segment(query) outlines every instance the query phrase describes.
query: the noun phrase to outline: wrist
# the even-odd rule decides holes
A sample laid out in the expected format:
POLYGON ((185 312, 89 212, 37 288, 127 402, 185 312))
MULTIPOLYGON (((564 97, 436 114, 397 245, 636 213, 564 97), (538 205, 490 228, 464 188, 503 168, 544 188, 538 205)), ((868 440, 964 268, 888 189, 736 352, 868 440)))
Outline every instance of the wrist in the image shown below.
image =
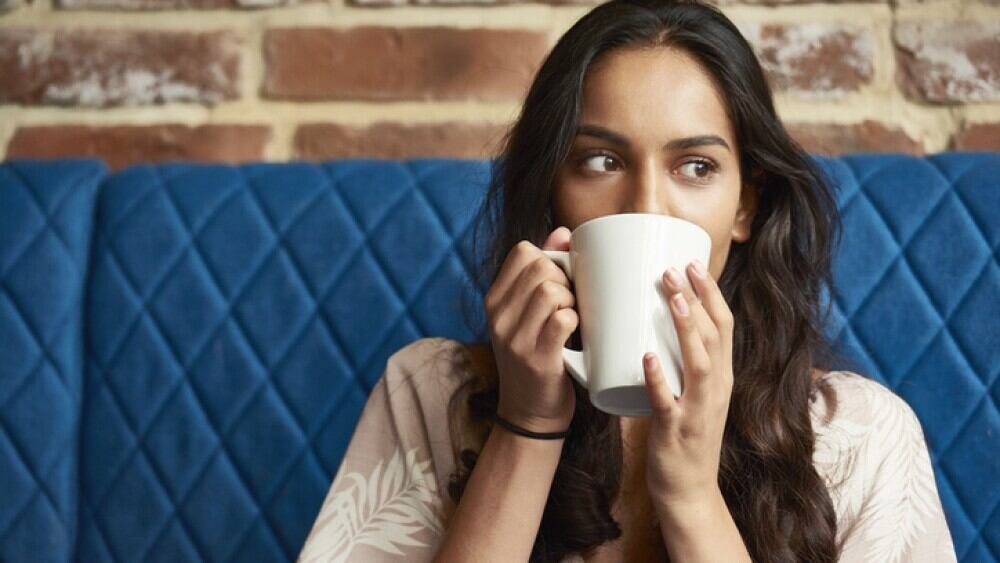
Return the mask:
POLYGON ((488 436, 488 441, 493 441, 501 449, 506 451, 531 452, 533 456, 550 452, 560 455, 565 439, 547 439, 543 440, 531 438, 521 435, 506 429, 497 424, 494 424, 488 436))
POLYGON ((717 521, 721 513, 728 514, 728 508, 720 489, 716 488, 707 491, 688 495, 654 496, 653 503, 661 525, 674 529, 696 526, 700 526, 708 522, 717 521))
POLYGON ((568 430, 572 421, 573 415, 572 410, 568 416, 551 417, 541 417, 533 415, 520 413, 513 409, 506 408, 503 404, 498 405, 496 414, 508 422, 520 428, 531 432, 540 433, 554 433, 563 432, 568 430))
POLYGON ((495 424, 510 432, 526 437, 534 439, 544 440, 565 439, 570 435, 569 428, 563 431, 553 432, 538 432, 524 428, 513 423, 500 416, 499 413, 494 413, 493 419, 495 424))
POLYGON ((719 489, 715 492, 700 496, 693 495, 682 499, 661 499, 656 505, 660 531, 669 556, 672 561, 736 561, 752 563, 752 559, 743 540, 740 532, 719 489))

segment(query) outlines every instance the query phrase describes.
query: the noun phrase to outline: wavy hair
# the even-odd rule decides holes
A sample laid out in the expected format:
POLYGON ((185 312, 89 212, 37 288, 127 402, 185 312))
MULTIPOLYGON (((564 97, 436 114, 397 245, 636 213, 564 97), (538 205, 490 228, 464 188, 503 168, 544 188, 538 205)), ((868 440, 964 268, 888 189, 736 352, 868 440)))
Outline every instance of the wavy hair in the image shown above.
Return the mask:
MULTIPOLYGON (((553 226, 550 199, 557 171, 567 156, 578 127, 584 76, 595 60, 616 49, 670 47, 692 55, 716 81, 735 132, 742 179, 758 192, 758 204, 749 240, 733 245, 718 283, 734 315, 733 356, 734 382, 721 453, 718 485, 754 561, 833 563, 840 552, 835 514, 829 493, 812 463, 815 439, 808 408, 817 391, 832 395, 823 380, 813 381, 811 367, 829 368, 835 357, 822 332, 829 310, 825 289, 829 287, 831 250, 839 233, 839 216, 827 183, 811 158, 790 137, 776 113, 767 80, 751 48, 735 26, 718 9, 694 0, 617 0, 595 7, 560 38, 536 74, 517 120, 508 133, 477 222, 474 240, 489 239, 477 275, 480 282, 493 279, 511 248, 522 239, 541 245, 553 226)), ((570 436, 566 439, 530 558, 534 562, 556 562, 570 554, 583 553, 621 536, 621 529, 610 513, 622 481, 622 439, 619 418, 595 409, 582 386, 573 381, 577 398, 570 436)), ((489 341, 466 346, 465 368, 476 373, 450 398, 449 413, 453 436, 460 436, 459 419, 470 420, 484 441, 499 399, 498 381, 489 341)), ((449 495, 458 504, 482 446, 456 449, 457 464, 449 485, 449 495)), ((569 342, 579 348, 578 331, 569 342)))

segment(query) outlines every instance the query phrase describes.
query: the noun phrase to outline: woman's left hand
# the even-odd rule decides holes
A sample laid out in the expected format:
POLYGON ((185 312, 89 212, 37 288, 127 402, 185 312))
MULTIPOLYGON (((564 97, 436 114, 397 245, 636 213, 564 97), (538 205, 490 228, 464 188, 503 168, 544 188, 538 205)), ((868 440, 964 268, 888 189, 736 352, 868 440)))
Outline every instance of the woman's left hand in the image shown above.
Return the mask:
POLYGON ((648 437, 646 480, 651 499, 658 510, 716 502, 721 496, 718 480, 721 447, 733 384, 732 350, 733 316, 714 278, 695 262, 688 266, 688 277, 674 270, 664 273, 663 279, 678 337, 683 363, 683 393, 676 399, 663 374, 660 359, 650 352, 643 359, 646 382, 652 408, 648 437))

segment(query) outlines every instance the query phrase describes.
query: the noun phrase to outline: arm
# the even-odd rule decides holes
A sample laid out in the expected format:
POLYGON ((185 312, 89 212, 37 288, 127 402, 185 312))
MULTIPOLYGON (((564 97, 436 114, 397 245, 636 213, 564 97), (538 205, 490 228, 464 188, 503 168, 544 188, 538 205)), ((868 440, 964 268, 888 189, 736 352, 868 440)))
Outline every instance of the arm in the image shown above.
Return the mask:
POLYGON ((844 541, 843 557, 845 561, 854 560, 924 562, 954 562, 957 557, 938 493, 929 453, 920 423, 910 406, 892 392, 871 381, 866 387, 871 430, 859 452, 859 457, 863 464, 858 485, 865 489, 862 508, 844 541))
POLYGON ((718 494, 699 502, 692 502, 685 504, 657 504, 656 509, 659 519, 661 533, 671 561, 686 562, 713 562, 717 561, 750 562, 751 558, 744 544, 738 529, 725 503, 722 493, 718 490, 718 494))
POLYGON ((546 501, 560 456, 564 440, 538 440, 519 436, 495 425, 486 441, 465 489, 435 561, 443 563, 457 561, 527 561, 535 541, 546 501))
POLYGON ((733 317, 713 277, 699 262, 688 266, 689 284, 685 283, 681 273, 673 269, 664 275, 664 285, 670 292, 669 301, 682 354, 684 390, 678 399, 670 389, 655 354, 646 354, 643 364, 652 412, 647 452, 647 485, 657 513, 664 543, 671 560, 681 562, 752 561, 718 486, 719 464, 726 418, 733 385, 732 356, 733 317))
POLYGON ((385 372, 371 392, 347 449, 299 557, 299 563, 322 563, 356 561, 376 563, 429 561, 444 531, 444 509, 438 483, 444 480, 450 466, 442 456, 451 453, 433 446, 446 440, 446 408, 438 397, 447 396, 453 380, 431 360, 441 348, 441 341, 424 339, 407 346, 389 358, 385 372))

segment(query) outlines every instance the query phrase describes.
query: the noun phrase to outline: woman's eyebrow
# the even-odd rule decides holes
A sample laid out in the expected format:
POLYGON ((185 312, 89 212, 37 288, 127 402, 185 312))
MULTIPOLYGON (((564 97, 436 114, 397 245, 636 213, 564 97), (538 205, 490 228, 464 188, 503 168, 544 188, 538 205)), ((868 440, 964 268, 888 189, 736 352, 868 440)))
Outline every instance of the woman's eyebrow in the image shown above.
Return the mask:
POLYGON ((663 146, 664 150, 681 150, 700 146, 711 145, 717 145, 722 147, 731 152, 731 149, 727 142, 718 135, 708 134, 681 138, 672 140, 663 146))
MULTIPOLYGON (((663 150, 682 150, 700 146, 713 145, 717 145, 731 151, 729 144, 720 136, 712 134, 707 134, 675 139, 670 141, 663 146, 663 150)), ((578 128, 577 135, 589 136, 605 140, 613 144, 621 146, 629 145, 627 137, 602 127, 594 125, 582 125, 578 128)))
POLYGON ((578 128, 577 135, 589 136, 605 140, 613 144, 622 146, 626 146, 629 144, 627 138, 620 134, 596 125, 582 125, 578 128))

